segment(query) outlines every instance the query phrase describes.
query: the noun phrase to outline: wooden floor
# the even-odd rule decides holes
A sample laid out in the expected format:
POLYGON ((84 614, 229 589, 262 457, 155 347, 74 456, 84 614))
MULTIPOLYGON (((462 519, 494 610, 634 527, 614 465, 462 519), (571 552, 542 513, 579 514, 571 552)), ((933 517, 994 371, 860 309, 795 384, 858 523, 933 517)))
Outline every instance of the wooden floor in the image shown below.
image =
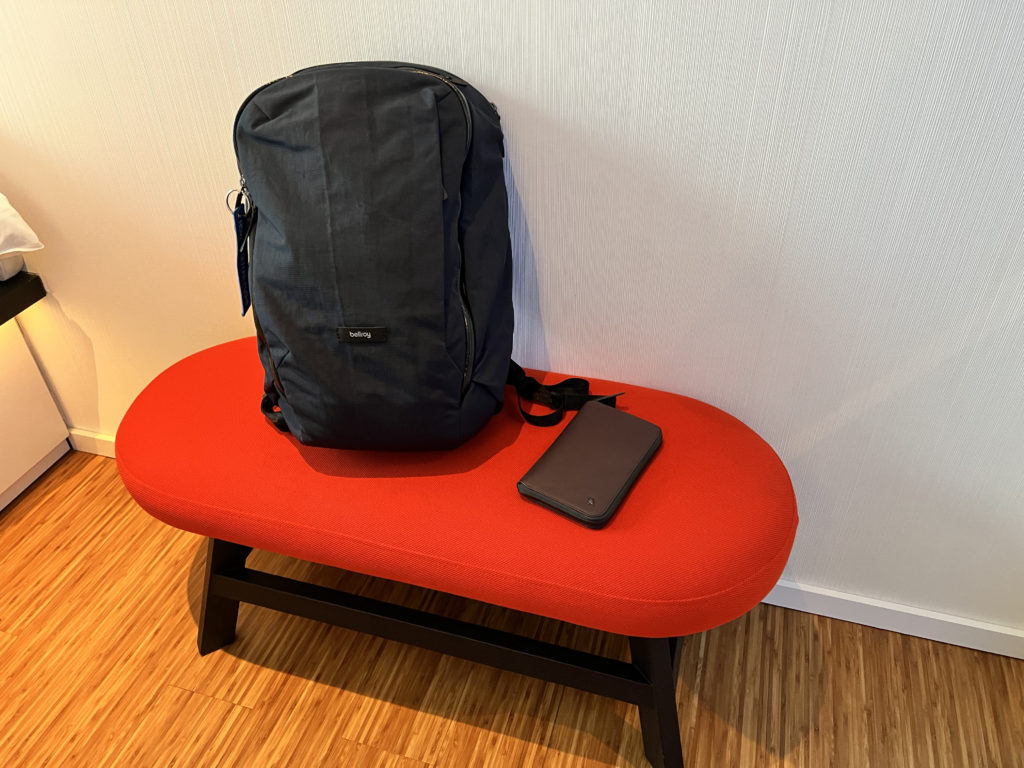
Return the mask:
MULTIPOLYGON (((203 658, 195 650, 197 592, 204 549, 200 538, 159 524, 136 506, 121 486, 113 460, 72 453, 0 515, 0 766, 318 766, 414 768, 425 766, 646 766, 635 709, 623 703, 259 608, 241 608, 237 643, 203 658)), ((890 768, 1012 768, 1024 765, 1024 661, 1014 660, 762 605, 741 620, 688 640, 676 693, 687 768, 755 766, 890 768)), ((258 567, 626 658, 623 639, 257 552, 258 567)))

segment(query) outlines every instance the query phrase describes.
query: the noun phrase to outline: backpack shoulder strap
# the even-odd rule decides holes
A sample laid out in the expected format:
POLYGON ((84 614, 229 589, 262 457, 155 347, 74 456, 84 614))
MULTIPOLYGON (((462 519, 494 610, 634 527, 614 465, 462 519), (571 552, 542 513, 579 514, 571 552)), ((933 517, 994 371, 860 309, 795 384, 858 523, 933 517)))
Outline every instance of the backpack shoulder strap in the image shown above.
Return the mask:
POLYGON ((536 426, 553 426, 561 421, 566 411, 578 410, 589 400, 600 400, 615 408, 617 395, 597 395, 591 394, 589 381, 581 378, 568 378, 553 385, 544 385, 534 378, 527 375, 521 366, 511 360, 506 384, 513 386, 517 392, 518 406, 525 421, 536 426), (524 399, 544 405, 552 409, 550 413, 538 415, 528 413, 521 404, 524 399))

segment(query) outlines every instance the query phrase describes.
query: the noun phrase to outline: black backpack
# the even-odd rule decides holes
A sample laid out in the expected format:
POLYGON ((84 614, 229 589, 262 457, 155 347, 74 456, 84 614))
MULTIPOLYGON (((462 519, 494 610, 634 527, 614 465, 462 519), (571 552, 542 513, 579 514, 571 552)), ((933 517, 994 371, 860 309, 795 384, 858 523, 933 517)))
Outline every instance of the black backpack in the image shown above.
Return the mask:
POLYGON ((554 389, 537 386, 510 360, 513 328, 512 265, 500 119, 493 105, 464 80, 442 70, 397 62, 360 62, 309 67, 260 87, 244 101, 234 121, 234 142, 242 186, 234 206, 243 315, 251 304, 265 376, 262 409, 267 418, 305 444, 342 448, 429 449, 452 447, 475 435, 501 406, 507 379, 525 396, 553 406, 552 422, 590 397, 576 379, 554 389))

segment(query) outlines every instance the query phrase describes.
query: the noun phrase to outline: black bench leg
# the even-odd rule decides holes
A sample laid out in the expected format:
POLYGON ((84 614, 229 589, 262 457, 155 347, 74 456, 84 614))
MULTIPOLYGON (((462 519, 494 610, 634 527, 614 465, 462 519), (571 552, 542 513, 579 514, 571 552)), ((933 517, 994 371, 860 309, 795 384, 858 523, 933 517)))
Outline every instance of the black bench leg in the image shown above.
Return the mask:
POLYGON ((684 768, 675 694, 675 684, 679 653, 682 640, 677 638, 648 638, 630 637, 630 647, 632 663, 650 684, 651 694, 649 702, 638 705, 646 757, 654 768, 684 768))
POLYGON ((234 641, 239 605, 239 601, 217 594, 213 576, 242 569, 251 548, 225 541, 209 538, 208 544, 201 610, 199 621, 198 636, 199 654, 205 655, 234 641))
POLYGON ((670 646, 670 651, 672 655, 672 666, 673 680, 678 679, 680 665, 682 654, 682 650, 684 642, 684 638, 680 637, 674 637, 669 639, 670 646))

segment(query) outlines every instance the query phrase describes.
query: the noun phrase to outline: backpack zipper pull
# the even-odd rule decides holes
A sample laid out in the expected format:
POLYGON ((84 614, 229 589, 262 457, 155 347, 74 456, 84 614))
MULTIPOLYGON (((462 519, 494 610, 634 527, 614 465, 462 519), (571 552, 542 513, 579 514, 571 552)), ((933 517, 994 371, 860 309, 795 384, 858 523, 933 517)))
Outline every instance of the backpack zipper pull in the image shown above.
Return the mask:
POLYGON ((236 237, 236 267, 238 275, 243 317, 251 306, 251 298, 249 282, 249 238, 255 225, 256 211, 246 190, 243 177, 241 181, 241 189, 237 194, 232 212, 236 237))

